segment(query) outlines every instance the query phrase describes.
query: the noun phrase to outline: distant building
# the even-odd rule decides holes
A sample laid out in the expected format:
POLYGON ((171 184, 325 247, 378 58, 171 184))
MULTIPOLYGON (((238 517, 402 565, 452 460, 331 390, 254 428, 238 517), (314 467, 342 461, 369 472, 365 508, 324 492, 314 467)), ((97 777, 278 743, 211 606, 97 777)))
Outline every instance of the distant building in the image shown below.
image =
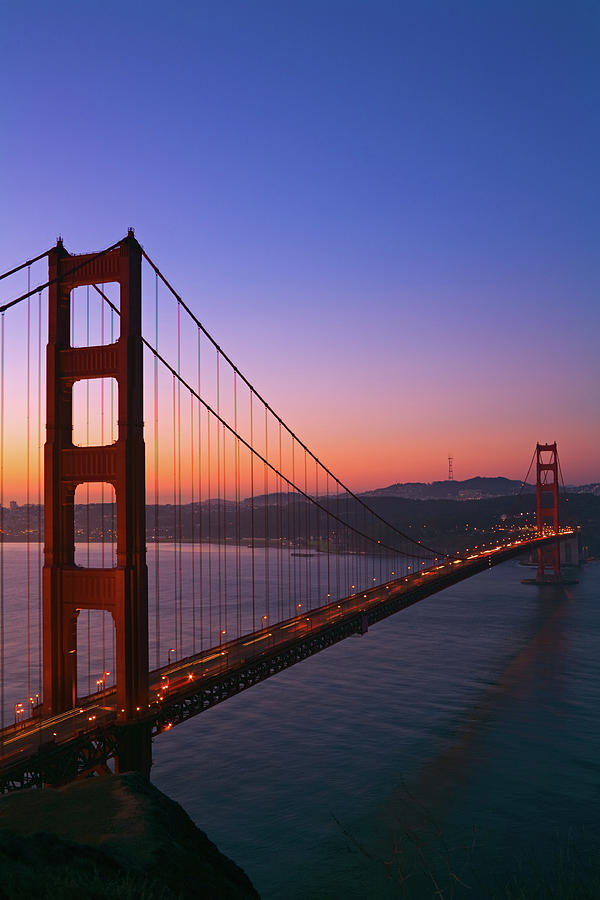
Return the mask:
POLYGON ((15 500, 11 500, 10 503, 10 510, 13 512, 17 510, 18 509, 18 505, 16 501, 15 500))

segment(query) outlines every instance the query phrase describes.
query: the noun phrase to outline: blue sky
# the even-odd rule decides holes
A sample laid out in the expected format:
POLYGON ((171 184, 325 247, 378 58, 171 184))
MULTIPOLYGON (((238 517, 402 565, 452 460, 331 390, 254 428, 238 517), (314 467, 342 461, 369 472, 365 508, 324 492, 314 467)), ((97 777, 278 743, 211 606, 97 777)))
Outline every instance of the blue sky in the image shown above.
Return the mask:
POLYGON ((447 452, 455 453, 455 475, 523 474, 536 440, 558 440, 567 481, 599 479, 598 242, 600 127, 599 7, 597 3, 444 3, 322 2, 129 3, 30 4, 3 8, 0 47, 3 138, 0 147, 2 269, 53 243, 59 231, 73 252, 98 249, 122 236, 129 225, 220 343, 321 458, 359 489, 398 480, 445 478, 447 452))

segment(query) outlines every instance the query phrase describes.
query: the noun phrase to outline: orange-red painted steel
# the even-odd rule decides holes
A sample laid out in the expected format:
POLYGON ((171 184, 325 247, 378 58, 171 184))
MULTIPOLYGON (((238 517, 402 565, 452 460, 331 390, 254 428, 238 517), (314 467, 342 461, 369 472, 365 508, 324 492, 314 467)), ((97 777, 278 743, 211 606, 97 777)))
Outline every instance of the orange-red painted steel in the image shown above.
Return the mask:
MULTIPOLYGON (((558 466, 557 445, 555 441, 551 444, 536 444, 536 498, 537 526, 540 537, 549 525, 557 536, 559 532, 559 519, 558 466), (545 502, 550 499, 550 503, 545 502)), ((552 569, 551 578, 560 579, 560 547, 558 538, 549 547, 544 545, 538 548, 538 560, 537 579, 544 580, 548 579, 547 570, 552 569)))
POLYGON ((45 447, 45 533, 43 587, 44 715, 54 715, 74 707, 77 701, 77 617, 81 609, 109 610, 114 620, 116 633, 116 698, 118 719, 123 722, 134 722, 139 711, 148 708, 148 595, 145 541, 145 461, 143 431, 143 370, 141 320, 141 249, 132 232, 115 248, 102 255, 74 256, 67 254, 60 241, 49 254, 49 333, 47 351, 47 437, 45 447), (74 500, 76 485, 89 482, 106 482, 114 486, 117 512, 117 565, 115 569, 88 569, 74 565, 74 500), (118 440, 112 445, 93 447, 75 447, 72 442, 72 387, 78 379, 114 377, 118 385, 118 440), (120 285, 120 334, 117 341, 107 346, 72 348, 70 336, 71 291, 79 285, 116 282, 120 285))

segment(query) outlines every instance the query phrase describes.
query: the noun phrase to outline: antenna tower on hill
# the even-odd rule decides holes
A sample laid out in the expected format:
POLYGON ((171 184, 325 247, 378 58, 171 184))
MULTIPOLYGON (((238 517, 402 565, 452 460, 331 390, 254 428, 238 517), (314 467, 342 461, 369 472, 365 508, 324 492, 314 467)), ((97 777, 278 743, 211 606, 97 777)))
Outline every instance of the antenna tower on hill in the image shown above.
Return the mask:
POLYGON ((454 480, 453 473, 453 456, 449 454, 448 459, 448 478, 449 482, 454 480))

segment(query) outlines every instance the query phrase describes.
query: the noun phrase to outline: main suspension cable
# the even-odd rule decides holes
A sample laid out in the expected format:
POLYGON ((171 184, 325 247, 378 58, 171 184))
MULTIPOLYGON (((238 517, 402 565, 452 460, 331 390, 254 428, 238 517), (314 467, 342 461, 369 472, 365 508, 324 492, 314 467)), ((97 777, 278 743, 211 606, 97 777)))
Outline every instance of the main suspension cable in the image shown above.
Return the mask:
MULTIPOLYGON (((408 557, 412 556, 419 559, 428 558, 417 554, 409 554, 405 551, 390 546, 366 534, 352 526, 328 510, 286 476, 278 471, 261 453, 251 446, 243 436, 235 434, 232 427, 202 398, 197 393, 182 376, 178 375, 176 370, 167 361, 162 355, 158 353, 148 340, 142 337, 142 342, 159 360, 184 387, 197 398, 211 416, 228 431, 242 442, 251 452, 256 459, 265 464, 274 473, 281 476, 292 488, 306 499, 349 530, 386 550, 408 557)), ((423 549, 430 550, 426 545, 419 544, 423 549)), ((410 539, 412 543, 419 543, 410 539)))
MULTIPOLYGON (((192 393, 204 407, 209 415, 211 415, 235 437, 239 439, 251 452, 251 460, 255 457, 261 462, 267 465, 276 475, 280 475, 289 486, 344 527, 387 550, 405 557, 418 559, 427 558, 419 554, 409 554, 407 551, 392 547, 364 533, 350 525, 338 516, 327 509, 302 489, 267 460, 242 436, 236 433, 233 429, 200 395, 154 347, 147 339, 142 336, 141 341, 159 361, 167 368, 171 375, 192 393)), ((407 541, 437 557, 449 557, 449 555, 436 550, 406 535, 365 504, 319 461, 315 455, 300 441, 296 437, 280 418, 276 417, 290 436, 294 440, 313 458, 348 495, 359 502, 379 521, 407 541)), ((92 285, 117 314, 120 314, 118 309, 102 291, 96 285, 92 285)), ((251 388, 250 397, 256 396, 266 405, 264 401, 251 388)), ((248 384, 243 375, 236 369, 237 375, 248 384)), ((197 322, 198 327, 204 332, 203 326, 197 322)), ((181 301, 183 308, 187 309, 185 303, 181 301)), ((161 275, 162 280, 172 289, 161 275)), ((229 361, 220 350, 221 355, 229 361)), ((252 417, 252 401, 251 403, 251 419, 252 417)), ((209 524, 210 522, 210 507, 209 509, 209 524)))
MULTIPOLYGON (((78 264, 66 272, 44 283, 37 286, 18 297, 0 306, 0 313, 4 312, 33 295, 59 282, 115 249, 126 239, 123 239, 116 242, 112 245, 97 253, 92 255, 84 261, 78 264)), ((14 271, 18 271, 21 266, 14 271)))
POLYGON ((5 593, 4 570, 4 550, 5 540, 4 517, 4 467, 5 447, 4 434, 5 412, 5 316, 2 312, 0 318, 0 727, 2 735, 4 734, 5 718, 5 593))
POLYGON ((223 350, 183 300, 146 252, 141 248, 142 255, 161 280, 217 351, 269 412, 307 453, 357 502, 366 508, 370 513, 402 538, 420 546, 440 557, 449 558, 450 554, 445 553, 420 543, 387 521, 359 496, 349 488, 322 462, 273 409, 223 350))
POLYGON ((536 449, 534 449, 528 469, 524 479, 521 481, 521 486, 516 496, 519 497, 527 484, 527 480, 529 476, 536 454, 536 449))
POLYGON ((51 251, 52 247, 37 256, 30 259, 8 271, 0 274, 0 280, 15 274, 20 271, 24 268, 28 267, 47 256, 51 251))

